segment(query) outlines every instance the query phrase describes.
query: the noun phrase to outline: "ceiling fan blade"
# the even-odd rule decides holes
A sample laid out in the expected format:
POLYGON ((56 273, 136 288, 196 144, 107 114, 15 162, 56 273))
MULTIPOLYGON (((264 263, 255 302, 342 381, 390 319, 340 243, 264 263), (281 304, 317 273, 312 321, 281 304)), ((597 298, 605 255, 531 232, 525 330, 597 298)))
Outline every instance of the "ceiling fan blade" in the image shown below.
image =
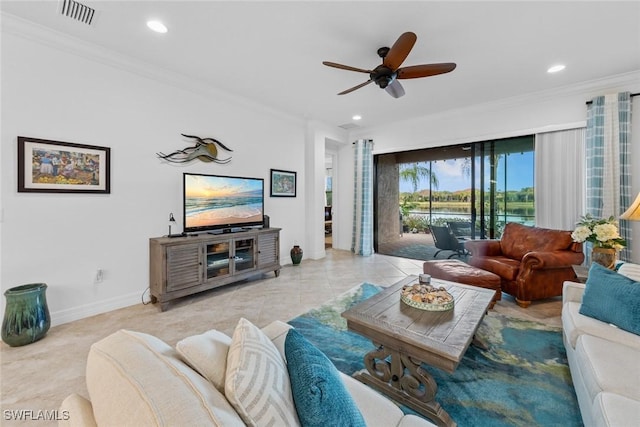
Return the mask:
POLYGON ((347 94, 356 90, 369 84, 373 82, 371 79, 367 81, 356 86, 339 93, 338 94, 338 95, 342 95, 347 94))
POLYGON ((425 77, 452 72, 456 67, 456 63, 439 63, 437 64, 427 64, 405 67, 401 68, 397 70, 397 79, 408 79, 425 77))
POLYGON ((415 44, 417 37, 414 32, 404 32, 397 40, 391 48, 383 60, 383 65, 393 70, 397 70, 406 58, 415 44))
POLYGON ((395 98, 399 98, 405 95, 405 91, 403 87, 400 83, 400 82, 394 79, 392 82, 385 87, 385 91, 393 97, 395 98))
POLYGON ((370 70, 366 70, 358 68, 340 64, 332 62, 327 61, 323 61, 323 64, 330 67, 352 71, 365 73, 369 74, 373 71, 370 70))

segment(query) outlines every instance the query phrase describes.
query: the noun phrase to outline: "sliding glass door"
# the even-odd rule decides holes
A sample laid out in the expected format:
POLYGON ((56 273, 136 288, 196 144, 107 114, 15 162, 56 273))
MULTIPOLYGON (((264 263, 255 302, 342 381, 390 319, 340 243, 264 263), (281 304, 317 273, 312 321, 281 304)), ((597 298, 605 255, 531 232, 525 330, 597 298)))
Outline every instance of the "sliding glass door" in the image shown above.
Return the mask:
POLYGON ((384 253, 378 249, 389 243, 398 243, 407 234, 428 234, 430 226, 459 222, 471 223, 471 238, 499 238, 506 223, 511 222, 534 225, 533 177, 534 165, 534 136, 521 137, 387 154, 375 156, 376 174, 375 199, 376 251, 384 253))
POLYGON ((506 222, 514 222, 529 225, 533 225, 535 221, 534 202, 533 192, 534 188, 534 144, 533 136, 528 136, 494 141, 488 141, 472 144, 472 172, 473 178, 472 222, 479 238, 500 238, 506 222))

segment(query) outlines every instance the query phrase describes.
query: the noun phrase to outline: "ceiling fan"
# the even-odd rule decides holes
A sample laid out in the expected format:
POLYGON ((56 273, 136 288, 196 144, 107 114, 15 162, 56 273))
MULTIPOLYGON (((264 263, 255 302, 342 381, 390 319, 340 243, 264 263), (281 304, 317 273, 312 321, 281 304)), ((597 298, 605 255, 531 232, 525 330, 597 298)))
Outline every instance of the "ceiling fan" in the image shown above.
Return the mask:
POLYGON ((367 70, 327 61, 323 61, 323 65, 341 69, 369 74, 369 80, 356 86, 339 93, 338 95, 343 95, 354 91, 374 82, 393 97, 398 98, 406 94, 398 79, 411 79, 432 76, 447 73, 453 71, 456 67, 456 63, 447 63, 427 64, 403 67, 400 67, 412 49, 418 37, 412 32, 404 32, 396 41, 391 48, 386 47, 382 47, 377 50, 378 55, 383 59, 383 62, 372 70, 367 70))

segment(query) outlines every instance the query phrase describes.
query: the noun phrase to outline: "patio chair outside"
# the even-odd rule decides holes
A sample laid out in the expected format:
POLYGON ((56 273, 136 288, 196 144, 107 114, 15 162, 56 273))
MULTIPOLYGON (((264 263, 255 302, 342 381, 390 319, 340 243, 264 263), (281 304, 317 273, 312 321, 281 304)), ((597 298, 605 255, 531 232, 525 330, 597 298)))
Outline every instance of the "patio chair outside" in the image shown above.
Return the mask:
POLYGON ((464 245, 451 231, 448 226, 430 226, 431 233, 434 240, 435 245, 438 250, 434 255, 435 258, 440 252, 446 250, 455 252, 446 258, 451 258, 454 256, 462 257, 466 252, 464 245))
POLYGON ((471 222, 455 221, 447 221, 447 225, 453 234, 458 238, 462 238, 471 239, 471 222))

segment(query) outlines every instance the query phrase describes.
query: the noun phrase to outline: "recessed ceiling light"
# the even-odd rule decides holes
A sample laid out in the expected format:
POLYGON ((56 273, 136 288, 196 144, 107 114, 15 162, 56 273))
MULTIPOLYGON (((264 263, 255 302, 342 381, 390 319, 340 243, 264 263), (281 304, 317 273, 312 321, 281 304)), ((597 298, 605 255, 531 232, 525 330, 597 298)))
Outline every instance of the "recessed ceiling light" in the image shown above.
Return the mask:
POLYGON ((556 73, 561 71, 565 69, 566 68, 565 65, 559 64, 551 67, 546 71, 549 73, 556 73))
POLYGON ((166 33, 168 30, 166 26, 161 22, 156 20, 151 20, 147 22, 147 26, 152 30, 159 33, 166 33))
POLYGON ((352 115, 352 120, 357 121, 362 119, 363 118, 359 115, 354 115, 353 117, 352 115))

